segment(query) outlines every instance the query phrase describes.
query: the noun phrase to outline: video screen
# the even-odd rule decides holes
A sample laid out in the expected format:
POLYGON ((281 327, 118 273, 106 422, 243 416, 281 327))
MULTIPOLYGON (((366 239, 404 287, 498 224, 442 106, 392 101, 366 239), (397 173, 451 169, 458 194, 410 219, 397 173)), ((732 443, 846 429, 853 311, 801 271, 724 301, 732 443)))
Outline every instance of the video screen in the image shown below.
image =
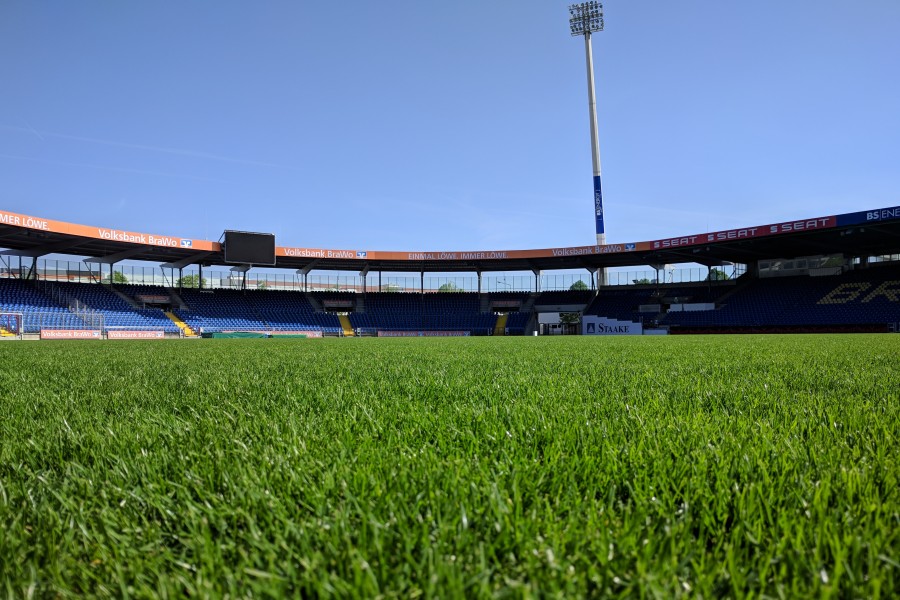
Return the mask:
POLYGON ((275 234, 256 233, 236 231, 225 231, 224 240, 224 255, 226 263, 261 265, 275 265, 276 261, 275 254, 275 234))

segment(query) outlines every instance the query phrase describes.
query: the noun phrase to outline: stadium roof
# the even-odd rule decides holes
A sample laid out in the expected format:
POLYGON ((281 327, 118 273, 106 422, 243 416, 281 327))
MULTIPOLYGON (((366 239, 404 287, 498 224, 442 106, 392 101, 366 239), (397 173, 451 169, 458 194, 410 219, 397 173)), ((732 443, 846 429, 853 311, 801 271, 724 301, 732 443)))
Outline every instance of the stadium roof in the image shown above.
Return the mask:
MULTIPOLYGON (((713 232, 691 234, 659 240, 613 244, 525 250, 450 251, 376 251, 364 249, 341 249, 276 247, 276 268, 307 270, 415 272, 478 272, 551 270, 690 263, 717 265, 732 263, 748 264, 758 260, 839 253, 850 256, 868 256, 900 253, 900 206, 713 232)), ((206 266, 226 264, 222 246, 218 242, 73 224, 0 210, 0 247, 9 249, 0 254, 33 257, 56 253, 88 257, 97 262, 112 264, 126 259, 161 263, 177 268, 195 264, 206 266)))

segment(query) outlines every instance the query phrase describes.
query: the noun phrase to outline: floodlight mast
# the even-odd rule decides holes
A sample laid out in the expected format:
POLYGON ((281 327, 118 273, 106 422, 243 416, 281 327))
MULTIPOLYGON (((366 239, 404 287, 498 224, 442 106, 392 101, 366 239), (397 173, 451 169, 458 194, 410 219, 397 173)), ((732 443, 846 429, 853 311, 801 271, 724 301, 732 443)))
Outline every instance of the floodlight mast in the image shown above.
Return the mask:
POLYGON ((601 165, 600 160, 592 51, 591 34, 602 31, 604 26, 602 4, 596 1, 590 1, 569 5, 570 21, 570 31, 572 36, 583 36, 585 40, 585 45, 588 85, 589 112, 590 120, 593 175, 594 200, 596 233, 596 241, 599 246, 606 243, 601 184, 601 165))

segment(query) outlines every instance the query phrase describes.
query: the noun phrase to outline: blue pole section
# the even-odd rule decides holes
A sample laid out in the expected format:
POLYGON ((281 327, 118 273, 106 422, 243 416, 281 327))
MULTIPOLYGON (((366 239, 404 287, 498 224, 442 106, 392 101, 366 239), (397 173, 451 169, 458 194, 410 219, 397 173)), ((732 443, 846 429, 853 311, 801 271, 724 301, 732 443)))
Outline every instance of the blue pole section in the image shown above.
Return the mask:
POLYGON ((605 236, 604 216, 602 200, 601 181, 601 176, 595 175, 593 178, 594 196, 596 223, 596 232, 599 241, 600 236, 605 236))

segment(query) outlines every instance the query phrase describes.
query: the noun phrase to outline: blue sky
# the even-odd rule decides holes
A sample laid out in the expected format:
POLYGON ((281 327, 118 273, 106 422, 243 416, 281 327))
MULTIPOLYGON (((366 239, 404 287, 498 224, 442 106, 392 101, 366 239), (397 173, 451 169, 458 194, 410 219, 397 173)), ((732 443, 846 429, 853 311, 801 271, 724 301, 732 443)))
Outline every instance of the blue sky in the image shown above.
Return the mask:
MULTIPOLYGON (((82 2, 5 0, 0 6, 0 178, 4 182, 0 208, 63 221, 216 240, 225 228, 274 232, 280 245, 381 250, 467 250, 536 248, 591 244, 595 240, 583 41, 569 36, 567 2, 544 0, 332 2, 82 2)), ((607 235, 610 242, 636 241, 900 204, 900 2, 893 0, 832 1, 608 0, 604 4, 607 29, 594 39, 607 235)))

